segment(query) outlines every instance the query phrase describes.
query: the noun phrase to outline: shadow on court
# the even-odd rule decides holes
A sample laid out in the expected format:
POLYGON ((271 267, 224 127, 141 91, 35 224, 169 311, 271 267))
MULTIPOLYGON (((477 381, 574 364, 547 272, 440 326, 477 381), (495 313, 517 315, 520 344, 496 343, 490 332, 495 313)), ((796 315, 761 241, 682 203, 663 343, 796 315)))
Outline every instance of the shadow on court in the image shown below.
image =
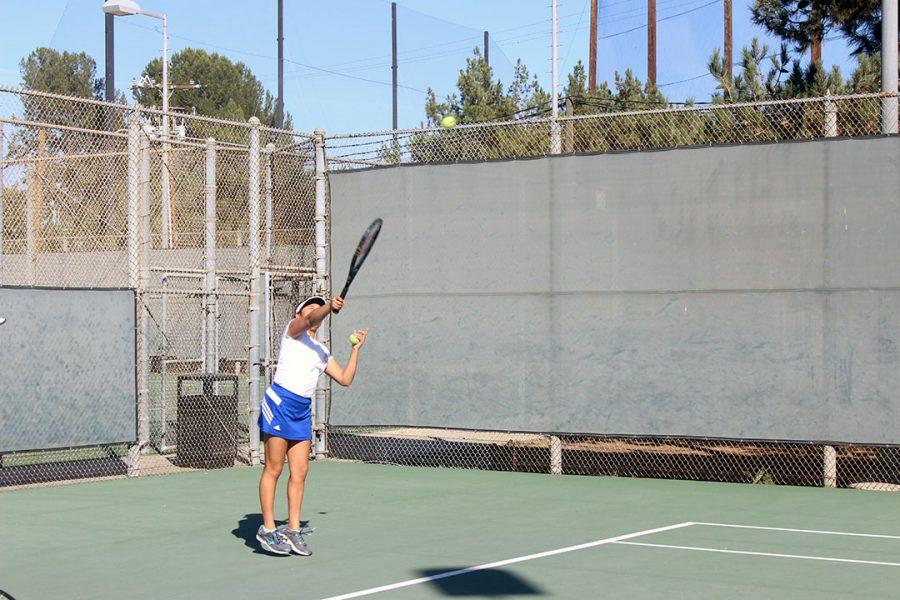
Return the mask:
MULTIPOLYGON (((499 569, 487 569, 434 580, 427 582, 445 596, 476 596, 480 597, 491 596, 501 597, 508 596, 545 595, 543 590, 525 579, 511 572, 499 569)), ((465 567, 444 567, 440 568, 425 569, 418 572, 420 577, 430 577, 458 570, 465 567)))
MULTIPOLYGON (((242 540, 246 546, 252 549, 255 554, 260 554, 270 556, 278 556, 265 551, 261 548, 260 544, 256 539, 256 535, 258 528, 262 525, 263 521, 261 513, 251 513, 245 515, 239 520, 236 528, 231 531, 234 536, 242 540)), ((287 524, 286 520, 275 520, 276 526, 281 526, 287 524)), ((301 520, 301 528, 305 528, 309 526, 309 520, 301 520)))

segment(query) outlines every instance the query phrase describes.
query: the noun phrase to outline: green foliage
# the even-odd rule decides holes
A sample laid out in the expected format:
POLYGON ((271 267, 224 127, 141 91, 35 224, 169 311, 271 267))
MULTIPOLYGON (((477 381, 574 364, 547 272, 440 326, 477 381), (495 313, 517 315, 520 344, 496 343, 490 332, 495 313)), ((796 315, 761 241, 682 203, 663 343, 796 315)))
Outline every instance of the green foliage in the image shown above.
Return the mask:
MULTIPOLYGON (((222 55, 193 48, 186 48, 171 56, 169 66, 170 85, 185 86, 195 83, 203 87, 172 90, 169 104, 173 111, 195 112, 201 115, 245 124, 251 117, 257 117, 264 126, 277 127, 277 117, 274 98, 244 63, 234 62, 222 55)), ((172 202, 176 209, 176 229, 181 233, 203 231, 203 205, 196 199, 202 197, 203 178, 194 177, 194 173, 203 169, 203 151, 182 151, 170 154, 169 168, 174 180, 172 202)), ((246 204, 247 154, 220 150, 216 175, 219 221, 218 225, 223 231, 244 229, 247 216, 246 204)), ((215 138, 218 142, 245 145, 249 143, 249 129, 240 126, 185 119, 186 134, 190 138, 215 138)), ((139 104, 160 108, 161 88, 137 88, 135 98, 139 104)), ((162 84, 162 59, 153 59, 144 69, 142 75, 162 84)), ((269 136, 260 141, 265 145, 268 141, 284 147, 294 141, 288 136, 269 136)), ((292 127, 290 114, 285 114, 285 128, 292 127)), ((179 244, 189 243, 187 236, 182 235, 179 244)), ((300 176, 292 170, 282 175, 300 176)), ((285 170, 290 164, 281 160, 285 170)), ((201 243, 198 235, 194 243, 201 243)))
MULTIPOLYGON (((97 99, 102 98, 103 80, 96 76, 96 64, 94 59, 85 53, 60 52, 40 46, 19 62, 23 88, 70 96, 97 99)), ((25 120, 41 121, 76 127, 106 129, 104 120, 111 118, 102 107, 73 102, 25 95, 22 99, 25 120)), ((22 132, 17 142, 35 147, 35 130, 22 132)), ((62 145, 62 133, 51 130, 48 142, 51 147, 62 145)))
POLYGON ((459 125, 502 120, 532 116, 548 107, 550 100, 549 94, 542 89, 536 75, 531 75, 521 59, 515 64, 513 80, 506 89, 501 81, 493 79, 493 70, 484 59, 479 49, 475 47, 472 58, 467 58, 465 69, 460 70, 457 82, 457 91, 439 102, 433 90, 429 87, 425 109, 428 126, 438 126, 443 117, 449 115, 455 116, 459 125))
POLYGON ((834 15, 830 13, 827 0, 755 0, 751 8, 752 19, 754 23, 761 26, 779 38, 794 45, 797 52, 803 52, 812 45, 814 39, 822 40, 829 30, 835 26, 834 15))
POLYGON ((873 54, 881 51, 881 0, 755 0, 751 10, 753 21, 781 39, 793 45, 796 50, 803 52, 808 48, 815 37, 823 38, 830 31, 837 30, 848 39, 855 54, 873 54))
POLYGON ((760 468, 755 473, 751 472, 745 472, 745 476, 747 477, 749 483, 761 485, 775 485, 774 478, 764 468, 760 468))
MULTIPOLYGON (((21 159, 29 157, 48 159, 58 156, 84 155, 91 158, 55 161, 45 160, 23 164, 29 175, 23 179, 39 191, 42 209, 48 213, 39 216, 39 237, 48 238, 59 236, 98 237, 104 243, 114 244, 113 237, 121 231, 124 212, 111 183, 114 174, 124 167, 124 161, 114 157, 92 158, 99 152, 111 153, 124 148, 122 140, 90 132, 44 127, 20 127, 15 129, 9 144, 8 158, 21 159)), ((19 62, 24 88, 71 96, 95 99, 102 98, 103 81, 96 74, 96 61, 86 53, 60 52, 47 48, 37 48, 19 62)), ((117 109, 71 100, 28 95, 22 95, 23 120, 46 123, 87 130, 118 130, 125 127, 123 112, 117 109)), ((41 246, 45 250, 54 250, 53 243, 45 239, 41 246)), ((24 221, 18 234, 24 235, 24 221)))
MULTIPOLYGON (((590 92, 584 65, 579 61, 568 76, 563 117, 598 114, 598 119, 560 120, 560 140, 563 153, 604 151, 810 138, 824 135, 826 126, 825 106, 822 102, 768 105, 727 110, 659 110, 674 108, 658 88, 643 82, 629 69, 590 92)), ((542 155, 550 152, 551 124, 521 120, 545 113, 549 98, 519 60, 513 83, 505 89, 476 50, 457 80, 457 92, 439 102, 431 89, 425 107, 428 124, 434 127, 448 114, 453 114, 461 125, 493 121, 501 123, 490 128, 457 128, 412 134, 403 151, 397 141, 383 146, 380 155, 385 162, 438 162, 542 155)), ((711 100, 714 105, 814 97, 876 91, 880 80, 877 57, 859 55, 857 68, 846 82, 837 66, 826 71, 821 64, 803 64, 784 42, 774 51, 756 39, 741 51, 740 70, 733 78, 725 73, 724 59, 716 48, 707 66, 720 85, 711 100)), ((877 103, 859 103, 836 108, 839 135, 859 135, 877 131, 877 103)))
POLYGON ((656 147, 680 142, 685 136, 685 126, 689 131, 697 125, 684 120, 673 121, 670 116, 658 111, 671 106, 667 98, 657 87, 643 82, 628 68, 624 74, 616 72, 612 87, 606 82, 601 82, 593 92, 588 89, 586 72, 583 64, 579 60, 569 76, 565 92, 567 100, 565 116, 607 113, 626 113, 620 116, 595 120, 564 121, 562 125, 563 152, 592 152, 622 149, 656 147))
POLYGON ((45 47, 38 47, 19 62, 23 87, 30 89, 65 95, 100 99, 104 81, 96 76, 96 61, 84 52, 77 53, 61 52, 45 47))
MULTIPOLYGON (((472 57, 467 59, 466 68, 461 70, 457 82, 457 91, 439 102, 433 90, 429 88, 425 108, 428 125, 436 128, 444 116, 454 115, 459 125, 496 121, 513 121, 529 118, 549 109, 550 95, 541 88, 536 75, 531 75, 520 59, 515 66, 513 81, 506 88, 499 79, 494 80, 493 72, 476 47, 472 57)), ((489 129, 450 129, 433 132, 414 134, 407 143, 407 149, 415 161, 471 160, 513 156, 529 156, 547 151, 548 133, 546 124, 538 124, 532 127, 501 127, 489 129)), ((400 155, 395 147, 384 147, 381 157, 396 160, 400 155)))
POLYGON ((857 56, 857 66, 847 83, 847 87, 855 93, 875 93, 880 91, 881 87, 881 54, 871 55, 861 54, 857 56))
POLYGON ((12 187, 7 184, 3 191, 3 212, 2 235, 6 245, 6 252, 14 253, 23 251, 24 241, 26 236, 25 227, 25 190, 18 186, 12 187), (20 240, 18 246, 13 240, 20 240))
MULTIPOLYGON (((202 115, 243 122, 254 116, 264 125, 274 126, 278 123, 274 98, 244 63, 233 61, 217 53, 209 53, 200 49, 186 48, 172 55, 169 64, 170 85, 187 85, 193 82, 204 86, 198 89, 174 90, 170 98, 171 107, 192 108, 202 115)), ((159 88, 144 89, 135 89, 135 100, 142 105, 159 107, 161 103, 161 92, 159 88)), ((162 59, 154 59, 144 68, 142 75, 153 79, 160 85, 162 78, 162 59)), ((285 114, 285 128, 291 128, 291 116, 285 114)))
POLYGON ((850 43, 854 53, 858 55, 867 54, 871 55, 881 52, 881 8, 882 0, 824 0, 836 26, 850 43))
POLYGON ((834 66, 826 72, 821 64, 813 63, 803 66, 798 58, 792 56, 786 43, 782 43, 776 52, 754 38, 749 46, 742 49, 739 64, 741 71, 731 80, 726 72, 724 59, 720 54, 719 48, 715 48, 708 64, 709 71, 719 83, 717 87, 723 91, 713 95, 713 102, 747 102, 823 96, 827 94, 837 95, 844 92, 846 85, 838 67, 834 66))
POLYGON ((826 71, 821 64, 802 64, 799 56, 791 54, 786 43, 782 43, 778 50, 774 51, 754 37, 749 47, 742 48, 739 64, 741 70, 731 81, 725 71, 725 64, 719 48, 715 48, 707 67, 717 81, 720 91, 713 95, 713 102, 748 102, 859 93, 873 93, 880 91, 880 55, 857 54, 857 65, 850 77, 845 80, 839 68, 835 66, 826 71))
POLYGON ((568 77, 568 83, 564 91, 566 97, 572 100, 573 114, 578 115, 606 112, 664 108, 669 105, 668 100, 657 87, 641 82, 629 68, 623 75, 616 71, 612 90, 607 82, 601 82, 593 92, 588 91, 586 72, 583 64, 579 60, 568 77))

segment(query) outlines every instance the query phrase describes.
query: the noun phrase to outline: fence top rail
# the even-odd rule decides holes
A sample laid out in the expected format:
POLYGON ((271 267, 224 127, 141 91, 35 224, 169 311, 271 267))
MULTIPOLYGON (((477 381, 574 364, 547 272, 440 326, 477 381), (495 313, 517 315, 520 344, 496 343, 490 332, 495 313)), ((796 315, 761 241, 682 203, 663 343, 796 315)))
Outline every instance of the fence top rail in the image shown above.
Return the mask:
POLYGON ((80 103, 98 106, 103 106, 128 111, 137 110, 137 106, 116 103, 84 97, 71 96, 16 87, 12 87, 0 85, 0 93, 7 93, 17 95, 40 97, 59 100, 74 101, 80 103))
MULTIPOLYGON (((269 133, 285 135, 296 137, 306 138, 306 142, 311 142, 315 139, 315 134, 301 131, 284 129, 265 126, 261 126, 259 130, 263 133, 269 133)), ((294 142, 297 143, 305 143, 303 142, 294 142)))
MULTIPOLYGON (((91 98, 65 95, 17 87, 13 87, 0 85, 0 93, 6 93, 10 94, 76 102, 82 104, 106 107, 128 112, 133 111, 138 111, 144 114, 149 114, 203 122, 214 124, 233 126, 250 130, 253 126, 248 122, 236 121, 206 116, 172 112, 166 113, 158 109, 136 105, 122 104, 91 98)), ((315 138, 312 133, 263 126, 259 126, 260 131, 310 139, 315 138)))
MULTIPOLYGON (((700 113, 718 111, 729 111, 746 108, 761 108, 786 105, 804 104, 881 98, 898 97, 898 93, 881 92, 774 100, 699 105, 679 107, 665 107, 652 109, 597 113, 558 117, 555 121, 559 123, 583 120, 593 120, 612 119, 631 116, 643 116, 665 114, 700 113)), ((344 139, 397 136, 448 131, 447 127, 436 126, 430 127, 350 133, 325 134, 325 139, 344 139)), ((532 125, 549 124, 555 120, 551 117, 534 117, 522 119, 456 125, 451 130, 480 129, 503 127, 516 127, 532 125)))

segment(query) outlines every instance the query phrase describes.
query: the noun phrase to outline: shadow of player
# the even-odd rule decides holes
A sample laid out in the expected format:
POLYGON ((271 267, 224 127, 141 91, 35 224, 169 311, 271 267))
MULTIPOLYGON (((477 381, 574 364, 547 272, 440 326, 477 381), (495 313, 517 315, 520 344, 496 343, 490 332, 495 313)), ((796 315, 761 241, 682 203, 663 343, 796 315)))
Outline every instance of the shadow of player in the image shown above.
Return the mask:
MULTIPOLYGON (((433 579, 427 583, 434 587, 442 594, 446 596, 503 597, 508 596, 545 595, 545 591, 513 572, 500 569, 485 569, 448 577, 433 579)), ((447 567, 419 570, 419 577, 433 577, 458 570, 462 567, 447 567)))

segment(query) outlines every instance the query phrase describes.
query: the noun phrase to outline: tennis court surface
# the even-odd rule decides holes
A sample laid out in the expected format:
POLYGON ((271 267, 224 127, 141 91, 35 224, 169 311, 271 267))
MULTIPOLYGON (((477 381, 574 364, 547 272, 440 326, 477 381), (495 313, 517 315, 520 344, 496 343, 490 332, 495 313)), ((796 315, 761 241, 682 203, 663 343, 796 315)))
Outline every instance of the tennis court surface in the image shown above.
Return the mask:
MULTIPOLYGON (((399 598, 494 597, 512 598, 687 597, 697 598, 846 597, 895 598, 900 585, 900 515, 895 494, 846 490, 401 467, 319 460, 312 464, 303 516, 316 531, 308 537, 313 557, 263 555, 253 537, 260 520, 256 491, 258 468, 232 469, 5 491, 0 497, 0 588, 18 600, 64 598, 239 598, 275 595, 280 598, 399 598)), ((284 513, 281 488, 276 513, 284 513)))

